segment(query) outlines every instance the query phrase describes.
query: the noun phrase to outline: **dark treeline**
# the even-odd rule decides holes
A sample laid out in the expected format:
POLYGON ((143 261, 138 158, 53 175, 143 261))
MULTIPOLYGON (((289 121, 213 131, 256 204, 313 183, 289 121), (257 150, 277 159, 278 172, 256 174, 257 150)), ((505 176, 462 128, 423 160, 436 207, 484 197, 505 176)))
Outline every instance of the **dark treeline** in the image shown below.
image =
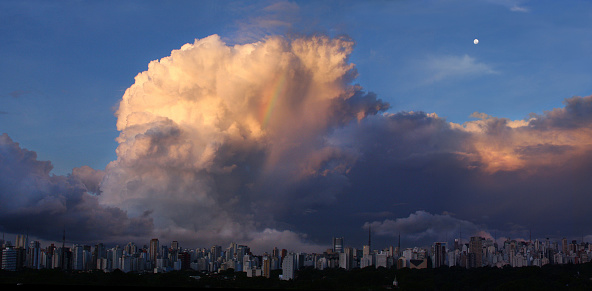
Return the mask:
POLYGON ((391 269, 371 267, 347 271, 343 269, 332 269, 318 270, 310 267, 298 270, 296 280, 284 281, 279 279, 282 270, 273 270, 270 278, 260 277, 247 277, 245 272, 236 272, 232 269, 215 274, 207 274, 194 271, 175 271, 164 273, 125 273, 118 270, 107 273, 102 271, 82 272, 65 272, 55 269, 8 271, 0 271, 0 285, 54 285, 83 287, 88 286, 120 286, 148 288, 221 288, 331 290, 383 290, 387 289, 402 290, 575 290, 592 290, 592 263, 581 264, 547 265, 542 267, 502 268, 494 268, 488 267, 468 269, 458 267, 430 269, 391 269), (399 286, 392 286, 395 278, 399 286))

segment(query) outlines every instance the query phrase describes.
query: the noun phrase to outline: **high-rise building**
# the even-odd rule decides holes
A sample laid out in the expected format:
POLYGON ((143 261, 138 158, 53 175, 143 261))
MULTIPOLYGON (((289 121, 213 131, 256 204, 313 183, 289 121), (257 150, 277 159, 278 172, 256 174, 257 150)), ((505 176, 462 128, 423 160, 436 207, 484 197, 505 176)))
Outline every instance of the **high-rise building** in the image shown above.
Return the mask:
POLYGON ((377 268, 380 267, 388 268, 388 256, 386 252, 382 252, 378 254, 375 254, 375 265, 377 268))
POLYGON ((336 253, 343 253, 344 249, 344 241, 343 237, 335 238, 334 236, 333 241, 333 252, 336 253))
POLYGON ((211 260, 215 260, 219 257, 221 256, 222 251, 222 247, 218 245, 213 245, 210 250, 211 260))
POLYGON ((179 250, 180 248, 178 241, 172 241, 171 245, 171 249, 174 250, 179 250))
POLYGON ((295 272, 296 266, 295 258, 294 254, 290 253, 290 254, 285 255, 282 262, 282 280, 290 280, 294 279, 295 272))
POLYGON ((128 255, 133 255, 137 253, 137 247, 133 242, 129 242, 124 248, 124 252, 128 255))
POLYGON ((434 259, 433 262, 434 262, 433 267, 436 268, 447 265, 446 264, 446 243, 442 242, 435 242, 433 248, 434 259))
POLYGON ((189 253, 187 252, 181 252, 179 253, 178 254, 178 258, 181 263, 181 268, 182 270, 186 270, 190 268, 191 258, 189 253))
POLYGON ((482 267, 482 240, 484 240, 480 237, 471 237, 470 239, 469 246, 469 250, 467 267, 471 268, 472 267, 482 267))
POLYGON ((339 254, 339 267, 344 269, 346 270, 350 270, 353 266, 353 262, 354 260, 353 256, 354 250, 350 247, 344 249, 344 252, 339 254))
POLYGON ((123 255, 123 249, 117 245, 113 248, 112 249, 112 255, 111 259, 112 263, 112 270, 118 269, 122 270, 121 262, 120 259, 123 255))
POLYGON ((12 271, 16 271, 17 269, 17 258, 18 254, 16 249, 12 247, 8 247, 2 250, 2 255, 1 259, 2 263, 2 269, 5 270, 12 271))
POLYGON ((106 249, 103 243, 98 243, 100 244, 95 245, 94 252, 93 250, 92 257, 92 269, 100 269, 99 266, 98 262, 102 259, 106 259, 106 249))
POLYGON ((28 242, 26 241, 28 240, 27 236, 23 235, 16 235, 16 242, 14 247, 17 248, 26 249, 27 247, 28 242))
POLYGON ((363 252, 362 254, 363 256, 370 255, 371 251, 371 249, 369 245, 364 245, 363 248, 363 252))
POLYGON ((569 244, 569 246, 568 250, 569 254, 574 254, 578 252, 578 245, 576 240, 572 240, 571 244, 569 244))
POLYGON ((40 269, 41 267, 41 249, 40 242, 38 241, 31 241, 29 245, 29 247, 27 251, 27 262, 26 264, 28 268, 36 269, 40 269))
POLYGON ((236 243, 232 242, 229 246, 230 247, 226 248, 225 257, 227 261, 234 259, 236 256, 236 254, 238 246, 236 243))
MULTIPOLYGON (((160 247, 159 254, 159 258, 163 260, 162 263, 165 269, 168 265, 169 262, 172 262, 170 257, 169 256, 169 247, 165 245, 163 245, 160 247)), ((175 259, 176 261, 176 258, 175 259)))
POLYGON ((562 240, 562 253, 564 254, 568 254, 568 245, 567 240, 568 239, 564 238, 562 240))
POLYGON ((159 241, 157 238, 153 238, 150 242, 149 256, 152 266, 155 266, 156 264, 156 259, 158 258, 159 246, 159 241))
POLYGON ((271 274, 271 259, 269 256, 265 256, 263 257, 262 268, 263 277, 270 278, 271 274))
POLYGON ((83 270, 83 266, 84 261, 83 250, 82 246, 74 244, 72 247, 72 269, 75 270, 83 270))

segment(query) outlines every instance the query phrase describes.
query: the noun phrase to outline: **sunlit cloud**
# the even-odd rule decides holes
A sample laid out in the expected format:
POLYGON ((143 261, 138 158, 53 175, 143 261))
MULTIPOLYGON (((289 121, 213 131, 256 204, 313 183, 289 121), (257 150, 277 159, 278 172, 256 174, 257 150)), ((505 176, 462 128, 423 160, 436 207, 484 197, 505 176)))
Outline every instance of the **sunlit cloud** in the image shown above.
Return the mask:
POLYGON ((102 186, 101 203, 121 207, 134 216, 151 210, 159 233, 193 238, 199 242, 245 240, 264 229, 271 229, 260 234, 285 234, 284 230, 276 230, 274 217, 303 195, 291 192, 295 185, 306 184, 313 178, 327 181, 315 185, 318 194, 300 202, 300 206, 334 203, 342 182, 332 177, 345 175, 356 157, 350 151, 333 146, 322 137, 334 129, 386 109, 388 105, 351 83, 356 75, 354 66, 346 61, 354 46, 350 39, 319 36, 291 39, 275 37, 249 44, 229 46, 215 35, 185 45, 170 56, 150 63, 148 70, 137 75, 135 84, 126 91, 117 110, 119 136, 118 159, 108 165, 102 186))

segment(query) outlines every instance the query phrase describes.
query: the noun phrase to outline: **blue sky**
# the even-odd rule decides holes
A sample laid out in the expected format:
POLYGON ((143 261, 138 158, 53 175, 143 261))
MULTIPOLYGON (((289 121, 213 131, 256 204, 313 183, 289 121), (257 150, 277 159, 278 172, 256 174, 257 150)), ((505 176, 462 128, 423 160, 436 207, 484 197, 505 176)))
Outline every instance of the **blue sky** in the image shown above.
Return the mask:
POLYGON ((1 67, 2 129, 27 149, 35 149, 41 159, 52 160, 55 174, 67 174, 74 167, 85 165, 100 169, 115 158, 116 136, 114 110, 125 89, 131 85, 136 74, 147 69, 148 62, 168 56, 170 52, 195 39, 217 34, 230 43, 255 41, 268 34, 303 33, 323 33, 349 36, 357 43, 351 58, 359 73, 356 82, 392 105, 391 111, 417 111, 434 112, 452 122, 463 123, 475 111, 512 119, 520 119, 561 106, 564 98, 591 95, 592 61, 588 54, 592 50, 591 3, 583 1, 297 1, 275 11, 264 11, 273 1, 31 1, 2 1, 2 25, 1 67), (478 45, 473 44, 474 37, 480 40, 478 45))
MULTIPOLYGON (((53 166, 54 184, 67 188, 68 183, 56 179, 72 174, 73 169, 88 166, 98 172, 119 173, 131 170, 124 167, 106 170, 108 164, 117 159, 118 136, 116 111, 125 91, 136 82, 134 78, 148 69, 149 63, 169 56, 184 45, 200 40, 216 35, 229 47, 263 41, 272 36, 281 36, 287 39, 318 34, 336 38, 347 35, 355 44, 348 61, 354 64, 358 75, 353 82, 361 85, 365 93, 374 92, 380 100, 374 103, 370 95, 358 95, 362 103, 384 108, 385 118, 369 118, 359 126, 367 132, 359 132, 352 127, 327 132, 323 137, 344 149, 354 148, 362 152, 372 147, 379 153, 404 152, 410 155, 390 160, 368 155, 368 159, 355 164, 349 174, 331 176, 325 180, 313 179, 285 191, 289 197, 293 190, 323 189, 317 204, 307 206, 307 213, 319 213, 337 197, 363 208, 343 219, 358 229, 372 224, 378 232, 405 228, 406 221, 424 220, 432 222, 440 219, 473 227, 487 224, 489 229, 502 230, 510 224, 515 229, 528 216, 503 218, 516 212, 515 206, 493 210, 488 207, 498 198, 513 199, 512 194, 535 191, 545 203, 532 217, 538 217, 563 189, 572 187, 573 194, 560 209, 569 209, 569 202, 587 203, 586 182, 572 175, 589 173, 585 165, 561 168, 563 172, 549 174, 543 160, 554 161, 553 152, 569 162, 572 157, 570 150, 586 148, 587 133, 579 135, 567 129, 565 120, 576 120, 583 129, 587 127, 588 99, 567 99, 575 96, 586 97, 592 95, 592 3, 585 1, 452 0, 441 1, 19 1, 0 1, 0 128, 12 141, 5 141, 17 154, 26 150, 36 152, 38 161, 49 161, 53 166), (529 119, 533 113, 540 118, 529 127, 538 130, 540 141, 532 142, 536 134, 523 129, 504 136, 504 130, 494 131, 497 123, 529 119), (434 153, 435 149, 467 159, 471 169, 482 169, 483 173, 464 172, 465 166, 434 153), (371 209, 385 196, 389 202, 403 210, 371 209), (471 201, 479 206, 469 209, 433 197, 449 197, 451 201, 471 201), (396 184, 363 182, 372 173, 385 180, 393 178, 396 184), (378 193, 375 199, 357 201, 359 194, 370 188, 378 193), (566 182, 550 185, 547 175, 564 178, 566 182), (476 190, 490 195, 480 201, 472 195, 476 190), (490 129, 486 135, 473 135, 478 127, 490 129), (472 122, 463 132, 453 125, 472 122), (535 169, 536 175, 528 176, 525 169, 535 169), (475 112, 492 117, 479 120, 475 112), (544 135, 549 132, 549 136, 566 138, 558 141, 544 135), (459 149, 468 143, 475 149, 459 149), (504 144, 495 150, 486 146, 504 144), (482 185, 502 185, 486 189, 482 185), (423 205, 422 199, 432 201, 423 205)), ((316 222, 292 213, 276 214, 277 224, 270 235, 290 240, 291 230, 329 241, 323 234, 311 228, 316 222)), ((257 183, 238 174, 215 181, 252 181, 238 188, 257 183)), ((592 229, 574 227, 573 234, 592 235, 592 229)), ((330 211, 353 212, 350 206, 340 204, 330 211)), ((587 217, 582 210, 573 212, 573 219, 587 217)), ((78 177, 94 174, 91 170, 71 175, 78 177)), ((250 161, 258 161, 257 155, 247 150, 250 161)), ((265 163, 247 163, 247 170, 265 163)), ((532 196, 516 199, 526 204, 532 196)), ((332 161, 339 164, 348 160, 342 157, 332 161)), ((530 225, 525 222, 519 227, 522 231, 530 225)), ((335 228, 346 233, 345 226, 335 228)), ((416 238, 422 238, 418 229, 416 238)))

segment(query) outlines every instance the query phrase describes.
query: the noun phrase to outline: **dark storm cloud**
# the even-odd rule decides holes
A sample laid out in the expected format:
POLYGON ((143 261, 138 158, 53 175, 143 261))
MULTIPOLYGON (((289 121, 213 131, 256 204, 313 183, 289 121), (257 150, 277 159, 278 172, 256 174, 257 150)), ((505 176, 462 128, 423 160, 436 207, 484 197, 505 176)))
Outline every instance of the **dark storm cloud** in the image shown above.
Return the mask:
POLYGON ((432 242, 437 241, 444 241, 447 237, 452 238, 463 232, 474 234, 480 233, 482 231, 481 227, 471 222, 455 218, 447 214, 433 214, 420 210, 410 214, 408 217, 403 217, 395 219, 386 219, 383 221, 363 224, 365 229, 371 229, 377 235, 394 237, 403 234, 406 238, 411 240, 432 242))
POLYGON ((96 170, 88 166, 81 166, 83 167, 74 168, 72 171, 72 176, 80 180, 81 183, 85 186, 88 193, 96 194, 100 194, 100 185, 105 175, 105 172, 100 170, 96 170))
MULTIPOLYGON (((383 221, 366 221, 366 226, 375 225, 379 235, 387 235, 386 230, 401 231, 402 235, 427 243, 437 235, 443 238, 450 227, 441 227, 436 219, 422 220, 431 222, 412 225, 422 229, 406 229, 398 222, 414 220, 419 217, 444 218, 440 213, 455 213, 455 218, 474 225, 465 232, 482 232, 511 236, 522 236, 529 230, 538 235, 578 235, 592 232, 587 222, 590 218, 589 209, 592 197, 589 193, 592 183, 588 178, 592 170, 591 122, 590 97, 575 97, 567 100, 565 108, 555 109, 528 121, 512 121, 501 118, 487 117, 461 126, 447 122, 433 114, 406 112, 373 116, 335 132, 332 137, 344 147, 355 149, 359 157, 347 176, 351 185, 338 198, 345 203, 330 210, 328 225, 338 225, 338 219, 331 220, 332 215, 348 222, 347 227, 336 226, 346 233, 356 221, 352 213, 379 213, 392 212, 394 217, 383 221), (440 233, 431 233, 440 228, 440 233), (423 210, 419 216, 416 210, 423 210)), ((360 230, 357 237, 364 237, 360 230)))
POLYGON ((592 96, 584 97, 579 97, 575 97, 569 98, 564 101, 565 107, 561 108, 557 108, 547 112, 543 115, 538 115, 534 114, 531 116, 535 119, 529 123, 534 128, 543 130, 551 128, 564 128, 569 129, 586 127, 590 127, 592 120, 592 96))
POLYGON ((97 183, 102 174, 87 167, 76 168, 71 175, 63 176, 49 175, 53 165, 48 161, 38 161, 36 152, 21 148, 7 134, 3 134, 0 138, 0 202, 0 224, 4 232, 27 233, 43 239, 52 240, 59 240, 64 230, 68 232, 68 239, 72 241, 89 242, 101 240, 106 242, 126 237, 149 233, 152 227, 151 218, 147 215, 135 218, 129 218, 125 212, 115 207, 105 207, 98 204, 97 197, 88 193, 97 190, 97 183))

